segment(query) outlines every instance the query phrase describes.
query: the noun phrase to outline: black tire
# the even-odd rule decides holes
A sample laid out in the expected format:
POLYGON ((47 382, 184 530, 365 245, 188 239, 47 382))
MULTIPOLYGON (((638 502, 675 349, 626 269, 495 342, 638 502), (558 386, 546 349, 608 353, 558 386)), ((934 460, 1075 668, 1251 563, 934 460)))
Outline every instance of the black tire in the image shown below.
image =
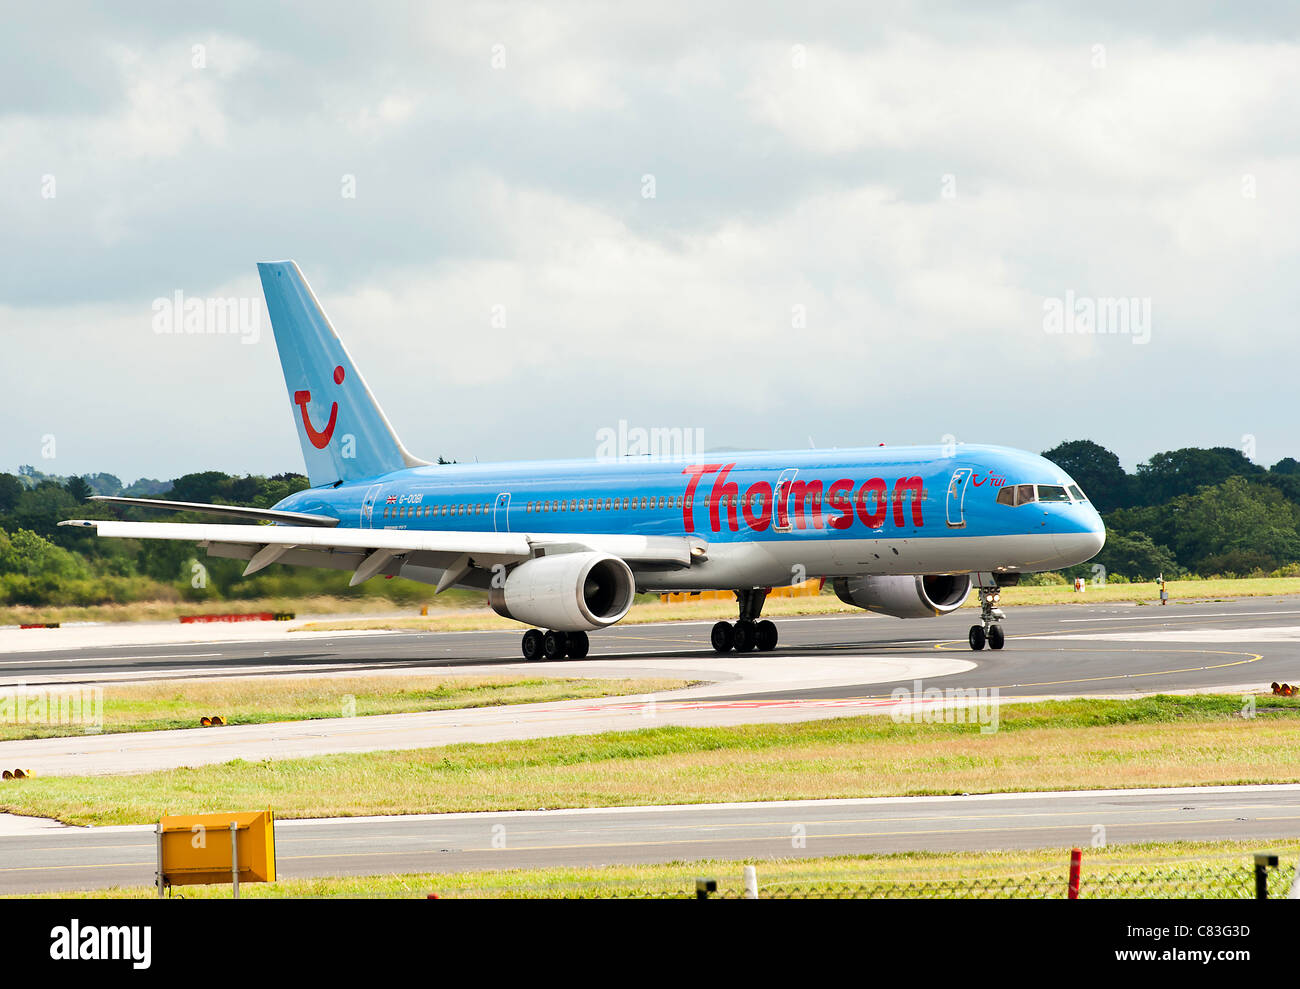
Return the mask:
POLYGON ((543 653, 543 633, 537 629, 531 629, 524 633, 522 641, 522 650, 525 661, 532 661, 540 659, 543 653))
POLYGON ((720 654, 724 654, 732 650, 734 636, 733 627, 729 622, 721 621, 714 625, 711 634, 711 643, 715 651, 720 654))
POLYGON ((987 637, 987 643, 990 649, 999 650, 1003 648, 1005 640, 1005 636, 1003 631, 1000 626, 994 625, 988 630, 987 637))
POLYGON ((566 653, 567 639, 566 633, 551 630, 545 633, 543 640, 543 652, 547 660, 555 660, 562 659, 566 653))
POLYGON ((968 640, 970 647, 973 651, 979 651, 984 648, 986 641, 986 636, 983 627, 979 625, 974 625, 969 628, 968 640))
POLYGON ((566 655, 572 659, 584 659, 589 653, 589 637, 587 633, 582 631, 568 634, 567 639, 566 655))
POLYGON ((778 630, 774 623, 768 620, 763 620, 758 622, 755 629, 756 635, 755 645, 760 652, 772 651, 776 647, 778 640, 778 630))
POLYGON ((736 623, 733 634, 733 647, 737 653, 747 653, 753 650, 756 644, 756 638, 755 623, 751 621, 741 621, 736 623))

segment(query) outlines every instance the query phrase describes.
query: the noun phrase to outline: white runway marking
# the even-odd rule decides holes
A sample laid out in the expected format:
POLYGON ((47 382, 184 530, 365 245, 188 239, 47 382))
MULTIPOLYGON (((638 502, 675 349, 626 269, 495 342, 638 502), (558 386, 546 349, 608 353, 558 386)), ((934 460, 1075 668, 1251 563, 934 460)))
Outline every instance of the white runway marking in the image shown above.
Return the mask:
POLYGON ((1229 643, 1256 642, 1300 642, 1300 626, 1272 626, 1274 627, 1234 628, 1161 629, 1135 631, 1095 632, 1062 632, 1034 637, 1037 641, 1052 640, 1066 640, 1165 642, 1229 643))
POLYGON ((223 653, 188 653, 184 654, 171 654, 107 657, 71 657, 36 660, 25 659, 17 660, 0 660, 0 667, 45 665, 61 663, 73 663, 82 664, 119 662, 129 660, 136 662, 169 659, 188 659, 221 657, 223 653))
POLYGON ((1162 610, 1152 614, 1109 618, 1059 619, 1060 623, 1116 622, 1121 621, 1159 621, 1171 619, 1212 618, 1232 618, 1254 616, 1289 615, 1300 614, 1300 610, 1292 610, 1249 612, 1237 612, 1194 614, 1178 614, 1168 613, 1162 610))

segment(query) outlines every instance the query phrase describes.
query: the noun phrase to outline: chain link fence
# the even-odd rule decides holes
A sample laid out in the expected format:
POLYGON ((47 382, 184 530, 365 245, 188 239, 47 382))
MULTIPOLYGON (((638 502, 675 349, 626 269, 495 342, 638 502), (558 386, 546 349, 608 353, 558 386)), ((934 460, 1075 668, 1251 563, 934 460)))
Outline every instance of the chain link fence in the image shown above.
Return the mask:
MULTIPOLYGON (((747 895, 745 879, 732 887, 704 877, 696 881, 696 889, 650 895, 657 898, 784 899, 1055 899, 1070 898, 1072 880, 1069 868, 1008 876, 926 880, 888 880, 852 883, 764 884, 759 873, 752 874, 747 895)), ((1251 863, 1204 862, 1125 869, 1079 870, 1077 881, 1077 899, 1225 899, 1286 898, 1292 887, 1292 868, 1280 869, 1276 856, 1260 855, 1251 863)))

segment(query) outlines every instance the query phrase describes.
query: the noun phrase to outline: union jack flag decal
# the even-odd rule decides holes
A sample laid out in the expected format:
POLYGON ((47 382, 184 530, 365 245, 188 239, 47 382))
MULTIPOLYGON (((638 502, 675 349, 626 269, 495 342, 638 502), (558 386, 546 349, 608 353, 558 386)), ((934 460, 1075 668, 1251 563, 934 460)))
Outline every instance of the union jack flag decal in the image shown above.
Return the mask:
POLYGON ((397 500, 398 500, 396 495, 389 495, 386 499, 386 504, 396 504, 397 500))

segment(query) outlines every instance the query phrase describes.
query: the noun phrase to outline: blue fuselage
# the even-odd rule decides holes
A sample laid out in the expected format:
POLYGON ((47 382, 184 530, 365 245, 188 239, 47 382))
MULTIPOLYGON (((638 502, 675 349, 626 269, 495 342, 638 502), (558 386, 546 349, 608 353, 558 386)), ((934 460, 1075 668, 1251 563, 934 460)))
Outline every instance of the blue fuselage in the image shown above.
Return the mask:
POLYGON ((279 509, 337 516, 340 527, 696 537, 719 549, 751 543, 782 568, 792 559, 804 561, 807 573, 1024 571, 1054 569, 1090 559, 1104 542, 1104 527, 1097 512, 1063 470, 1042 457, 1009 448, 963 445, 753 452, 719 452, 683 460, 622 459, 412 467, 360 481, 302 491, 280 502, 279 509))

